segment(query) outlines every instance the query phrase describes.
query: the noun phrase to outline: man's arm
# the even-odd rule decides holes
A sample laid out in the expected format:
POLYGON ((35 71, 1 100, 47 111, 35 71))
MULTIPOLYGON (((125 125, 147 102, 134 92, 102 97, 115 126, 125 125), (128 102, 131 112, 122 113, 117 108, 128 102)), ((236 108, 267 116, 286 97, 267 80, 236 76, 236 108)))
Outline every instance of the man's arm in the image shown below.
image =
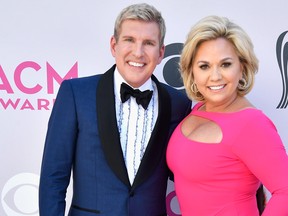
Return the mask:
POLYGON ((46 137, 40 177, 39 196, 39 211, 41 216, 64 216, 65 210, 65 203, 66 191, 69 184, 73 159, 74 150, 77 134, 77 126, 75 106, 72 88, 69 81, 64 81, 60 87, 48 124, 48 129, 46 137))

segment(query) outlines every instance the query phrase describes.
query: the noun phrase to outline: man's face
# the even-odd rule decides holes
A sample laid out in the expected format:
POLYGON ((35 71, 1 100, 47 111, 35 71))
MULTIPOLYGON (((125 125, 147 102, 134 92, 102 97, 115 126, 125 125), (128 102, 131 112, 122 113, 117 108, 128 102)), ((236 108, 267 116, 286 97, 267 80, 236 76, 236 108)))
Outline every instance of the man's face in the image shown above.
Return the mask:
POLYGON ((110 42, 111 52, 115 58, 116 64, 120 74, 126 81, 129 84, 135 88, 137 88, 146 82, 151 76, 156 66, 162 61, 164 54, 165 46, 160 47, 160 42, 159 38, 160 34, 158 25, 154 22, 147 22, 135 20, 125 20, 122 24, 120 29, 118 42, 113 35, 110 42))

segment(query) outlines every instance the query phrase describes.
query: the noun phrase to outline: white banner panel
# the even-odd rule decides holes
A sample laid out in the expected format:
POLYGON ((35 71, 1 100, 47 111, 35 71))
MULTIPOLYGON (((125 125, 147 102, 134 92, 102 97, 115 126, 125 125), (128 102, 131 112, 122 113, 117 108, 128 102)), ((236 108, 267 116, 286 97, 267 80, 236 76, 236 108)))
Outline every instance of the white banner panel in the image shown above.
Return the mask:
MULTIPOLYGON (((127 1, 63 0, 0 0, 0 168, 2 172, 0 176, 0 216, 38 216, 38 188, 40 167, 48 119, 61 81, 66 78, 86 76, 105 72, 115 62, 110 53, 109 42, 113 31, 114 21, 122 8, 130 4, 143 1, 127 1)), ((256 53, 260 61, 260 70, 256 77, 256 84, 253 90, 248 96, 252 103, 267 114, 274 122, 287 150, 288 146, 287 126, 288 118, 287 99, 288 101, 287 49, 288 35, 287 12, 288 4, 287 0, 263 1, 259 2, 246 0, 232 2, 228 0, 217 1, 205 0, 151 1, 145 1, 152 4, 161 11, 166 20, 167 32, 165 43, 170 51, 157 69, 155 75, 161 80, 177 88, 182 89, 177 83, 173 83, 170 72, 171 66, 179 57, 178 47, 183 43, 192 25, 202 17, 213 14, 228 17, 244 28, 251 37, 255 46, 256 53)), ((168 212, 169 216, 179 215, 178 205, 173 187, 173 182, 169 182, 167 193, 168 212)), ((66 203, 70 205, 70 191, 66 203)))

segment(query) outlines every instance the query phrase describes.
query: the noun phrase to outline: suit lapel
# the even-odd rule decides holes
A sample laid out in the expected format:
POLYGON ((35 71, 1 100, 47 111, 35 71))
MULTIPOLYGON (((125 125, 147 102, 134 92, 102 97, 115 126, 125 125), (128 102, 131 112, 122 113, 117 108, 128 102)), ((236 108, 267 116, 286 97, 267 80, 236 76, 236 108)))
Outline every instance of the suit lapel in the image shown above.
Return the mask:
POLYGON ((106 159, 109 165, 113 171, 123 183, 129 186, 130 185, 121 147, 116 117, 114 93, 114 84, 113 84, 115 65, 101 76, 97 88, 97 98, 96 102, 98 123, 98 128, 103 149, 106 159))
POLYGON ((171 111, 171 102, 169 94, 156 78, 155 76, 152 76, 152 80, 156 83, 158 92, 158 98, 159 108, 158 117, 150 139, 143 157, 138 171, 134 182, 132 186, 132 190, 142 183, 146 181, 148 177, 152 175, 157 165, 159 165, 160 161, 165 153, 167 141, 169 135, 169 131, 171 111))
MULTIPOLYGON (((113 171, 124 184, 130 186, 128 175, 122 152, 117 124, 115 106, 113 76, 115 69, 115 65, 101 76, 97 88, 97 98, 96 102, 98 123, 98 128, 102 146, 107 162, 113 171)), ((152 80, 156 83, 158 94, 159 111, 157 120, 142 160, 134 182, 132 186, 132 190, 147 180, 148 177, 151 176, 157 166, 165 153, 166 146, 169 133, 169 127, 171 112, 171 103, 169 95, 165 89, 153 75, 152 80)))

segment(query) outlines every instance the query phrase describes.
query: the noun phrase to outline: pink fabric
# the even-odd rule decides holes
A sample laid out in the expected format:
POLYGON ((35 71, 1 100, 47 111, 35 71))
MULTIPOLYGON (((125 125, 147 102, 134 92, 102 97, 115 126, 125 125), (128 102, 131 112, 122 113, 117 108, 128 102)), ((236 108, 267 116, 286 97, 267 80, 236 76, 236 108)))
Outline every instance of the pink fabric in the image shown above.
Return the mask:
POLYGON ((193 141, 186 138, 181 132, 180 128, 182 124, 181 122, 173 133, 168 146, 167 153, 167 161, 169 168, 174 172, 175 188, 182 216, 254 216, 259 215, 257 207, 255 195, 261 181, 272 194, 272 195, 262 216, 288 216, 288 158, 285 149, 273 123, 259 110, 250 108, 233 113, 216 113, 200 111, 197 109, 202 105, 199 102, 193 109, 190 115, 193 115, 205 118, 215 122, 222 130, 223 137, 221 143, 210 144, 193 141))

